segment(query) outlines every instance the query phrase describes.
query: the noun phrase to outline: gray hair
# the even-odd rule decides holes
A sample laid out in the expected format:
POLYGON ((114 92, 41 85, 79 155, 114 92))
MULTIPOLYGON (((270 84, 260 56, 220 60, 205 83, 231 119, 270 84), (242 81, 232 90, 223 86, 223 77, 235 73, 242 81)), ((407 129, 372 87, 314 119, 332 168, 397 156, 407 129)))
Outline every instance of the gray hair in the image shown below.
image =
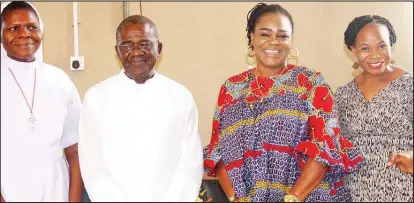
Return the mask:
POLYGON ((148 18, 144 16, 140 15, 133 15, 124 19, 119 25, 116 31, 116 41, 117 39, 117 42, 120 37, 119 35, 121 30, 127 26, 127 25, 136 24, 141 24, 150 26, 152 36, 156 38, 158 41, 158 33, 157 28, 154 22, 148 18))

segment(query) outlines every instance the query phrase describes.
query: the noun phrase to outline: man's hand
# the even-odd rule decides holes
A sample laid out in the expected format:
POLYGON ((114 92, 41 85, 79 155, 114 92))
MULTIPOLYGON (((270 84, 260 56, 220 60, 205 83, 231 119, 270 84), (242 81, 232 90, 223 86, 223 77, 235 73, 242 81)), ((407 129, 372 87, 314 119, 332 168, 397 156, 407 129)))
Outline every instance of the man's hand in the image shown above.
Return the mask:
POLYGON ((412 174, 413 172, 413 158, 412 151, 408 152, 390 155, 388 160, 387 167, 394 165, 402 171, 406 173, 408 173, 412 174))

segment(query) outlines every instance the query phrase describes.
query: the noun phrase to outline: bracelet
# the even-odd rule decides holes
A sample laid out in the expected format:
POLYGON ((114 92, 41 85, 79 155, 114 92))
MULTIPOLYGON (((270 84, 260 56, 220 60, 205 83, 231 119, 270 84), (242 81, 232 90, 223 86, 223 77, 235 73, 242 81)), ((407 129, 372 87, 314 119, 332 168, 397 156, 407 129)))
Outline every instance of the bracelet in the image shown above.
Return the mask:
POLYGON ((300 202, 299 198, 297 197, 298 196, 291 193, 287 193, 289 194, 285 195, 284 200, 284 202, 300 202))
POLYGON ((232 202, 236 199, 235 198, 233 194, 232 196, 228 197, 228 199, 231 203, 232 202))

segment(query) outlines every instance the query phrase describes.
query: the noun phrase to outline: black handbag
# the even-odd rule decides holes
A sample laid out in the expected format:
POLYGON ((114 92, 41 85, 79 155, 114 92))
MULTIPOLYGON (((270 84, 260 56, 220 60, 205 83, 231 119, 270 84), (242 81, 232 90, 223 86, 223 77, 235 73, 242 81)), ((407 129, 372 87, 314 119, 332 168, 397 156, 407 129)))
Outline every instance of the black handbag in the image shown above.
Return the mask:
POLYGON ((218 180, 202 180, 202 186, 201 184, 199 199, 203 200, 203 202, 207 202, 209 198, 213 198, 212 199, 210 202, 229 202, 226 195, 222 189, 220 185, 218 180))

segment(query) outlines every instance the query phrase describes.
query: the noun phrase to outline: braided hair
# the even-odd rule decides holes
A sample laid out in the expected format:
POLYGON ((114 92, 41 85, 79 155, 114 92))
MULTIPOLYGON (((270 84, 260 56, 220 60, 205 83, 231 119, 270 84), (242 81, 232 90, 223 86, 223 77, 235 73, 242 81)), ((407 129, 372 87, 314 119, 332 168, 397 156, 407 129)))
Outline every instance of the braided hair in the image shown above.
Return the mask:
POLYGON ((273 13, 280 14, 278 13, 285 15, 289 20, 291 24, 292 28, 292 35, 294 26, 293 20, 289 12, 281 6, 278 4, 270 4, 270 5, 263 3, 259 3, 248 12, 247 17, 247 27, 246 27, 248 42, 248 46, 251 42, 251 33, 254 32, 255 27, 258 20, 262 15, 273 12, 273 13))
POLYGON ((351 50, 351 46, 354 46, 356 37, 360 30, 366 25, 373 22, 379 24, 383 25, 387 28, 389 32, 389 36, 390 44, 391 46, 396 43, 396 39, 397 39, 395 31, 392 25, 389 20, 383 17, 376 15, 365 15, 363 16, 357 17, 351 22, 349 24, 345 32, 344 33, 344 40, 345 44, 349 50, 351 50))

